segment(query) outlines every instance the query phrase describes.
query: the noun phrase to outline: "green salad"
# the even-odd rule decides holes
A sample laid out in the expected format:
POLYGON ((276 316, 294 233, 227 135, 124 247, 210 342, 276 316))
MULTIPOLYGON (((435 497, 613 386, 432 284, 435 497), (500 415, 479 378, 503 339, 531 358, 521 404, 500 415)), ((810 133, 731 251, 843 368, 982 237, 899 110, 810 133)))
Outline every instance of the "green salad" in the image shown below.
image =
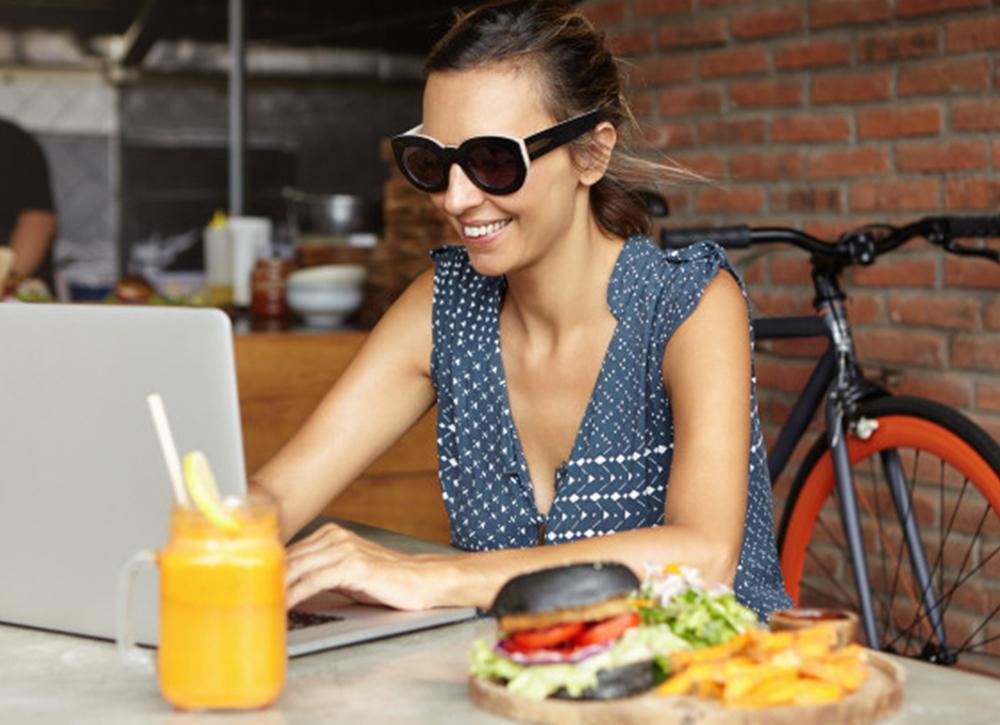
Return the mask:
POLYGON ((632 602, 639 612, 644 625, 667 625, 675 635, 687 642, 695 649, 724 643, 737 634, 759 626, 758 617, 754 612, 737 601, 732 590, 724 585, 707 586, 701 581, 698 571, 690 567, 672 565, 664 568, 651 568, 632 602))

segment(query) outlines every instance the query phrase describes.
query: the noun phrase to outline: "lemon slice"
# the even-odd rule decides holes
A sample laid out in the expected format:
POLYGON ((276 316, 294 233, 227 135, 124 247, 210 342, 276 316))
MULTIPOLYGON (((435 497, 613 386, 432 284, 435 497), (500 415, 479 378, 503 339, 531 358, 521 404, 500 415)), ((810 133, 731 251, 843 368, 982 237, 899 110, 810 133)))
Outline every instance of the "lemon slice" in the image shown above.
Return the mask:
POLYGON ((241 528, 241 524, 222 503, 216 482, 207 458, 202 452, 195 450, 185 455, 183 461, 183 471, 186 488, 193 501, 202 514, 217 527, 229 533, 235 533, 241 528))

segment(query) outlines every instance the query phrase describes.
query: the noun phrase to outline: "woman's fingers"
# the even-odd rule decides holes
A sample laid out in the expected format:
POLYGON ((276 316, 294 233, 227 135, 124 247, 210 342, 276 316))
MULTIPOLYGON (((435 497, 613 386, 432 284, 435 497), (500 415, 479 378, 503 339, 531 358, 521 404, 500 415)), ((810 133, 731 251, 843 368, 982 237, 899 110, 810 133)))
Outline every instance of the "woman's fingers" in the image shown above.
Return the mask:
POLYGON ((305 543, 305 542, 289 548, 286 552, 286 560, 289 571, 303 561, 319 553, 345 547, 335 542, 317 542, 305 543))
POLYGON ((329 567, 356 553, 356 548, 347 541, 331 541, 313 543, 293 550, 289 550, 286 559, 286 587, 308 575, 315 570, 329 567))
POLYGON ((343 528, 332 524, 327 524, 308 537, 288 549, 286 561, 286 601, 289 608, 323 590, 335 590, 361 602, 394 604, 399 595, 391 583, 373 585, 373 574, 385 572, 404 557, 397 553, 366 540, 343 528))
POLYGON ((302 567, 298 576, 287 581, 286 595, 289 608, 321 591, 330 590, 343 594, 358 602, 374 604, 383 604, 399 608, 415 608, 411 603, 401 600, 398 588, 393 581, 393 562, 361 554, 346 554, 336 550, 316 553, 302 559, 302 567), (377 580, 373 575, 375 570, 387 577, 377 580))
POLYGON ((343 579, 343 567, 337 567, 335 563, 310 569, 297 578, 286 580, 286 597, 287 607, 290 608, 319 592, 325 590, 339 590, 343 579))
POLYGON ((286 582, 292 581, 300 575, 304 568, 308 568, 310 563, 316 555, 343 549, 350 546, 352 541, 356 543, 359 539, 350 532, 333 524, 327 524, 308 537, 288 548, 286 554, 286 582))

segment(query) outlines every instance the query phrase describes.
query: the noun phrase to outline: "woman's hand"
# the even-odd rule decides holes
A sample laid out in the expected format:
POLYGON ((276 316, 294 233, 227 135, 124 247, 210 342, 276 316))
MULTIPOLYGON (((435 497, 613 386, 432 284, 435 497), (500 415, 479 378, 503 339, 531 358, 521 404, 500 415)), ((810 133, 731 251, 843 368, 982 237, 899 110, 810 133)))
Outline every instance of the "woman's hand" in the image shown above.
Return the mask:
POLYGON ((322 590, 332 590, 359 602, 385 605, 396 609, 419 610, 435 606, 435 595, 441 593, 442 583, 438 572, 431 571, 441 558, 422 555, 406 555, 371 542, 336 524, 327 523, 309 536, 288 548, 286 580, 287 604, 289 608, 322 590))

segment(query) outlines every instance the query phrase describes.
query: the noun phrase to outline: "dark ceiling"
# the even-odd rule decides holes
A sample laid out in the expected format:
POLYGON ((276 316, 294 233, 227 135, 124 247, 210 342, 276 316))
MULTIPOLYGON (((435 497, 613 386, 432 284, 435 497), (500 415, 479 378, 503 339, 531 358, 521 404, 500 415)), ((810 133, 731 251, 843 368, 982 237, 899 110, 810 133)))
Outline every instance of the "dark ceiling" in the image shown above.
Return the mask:
MULTIPOLYGON (((466 0, 245 0, 247 43, 279 43, 285 45, 341 47, 385 50, 389 52, 423 55, 443 33, 453 18, 453 8, 467 8, 479 2, 466 0)), ((95 36, 124 33, 147 8, 150 34, 156 38, 226 42, 228 2, 224 0, 159 0, 151 4, 143 0, 0 0, 0 28, 23 30, 32 29, 71 30, 84 42, 95 36)))

